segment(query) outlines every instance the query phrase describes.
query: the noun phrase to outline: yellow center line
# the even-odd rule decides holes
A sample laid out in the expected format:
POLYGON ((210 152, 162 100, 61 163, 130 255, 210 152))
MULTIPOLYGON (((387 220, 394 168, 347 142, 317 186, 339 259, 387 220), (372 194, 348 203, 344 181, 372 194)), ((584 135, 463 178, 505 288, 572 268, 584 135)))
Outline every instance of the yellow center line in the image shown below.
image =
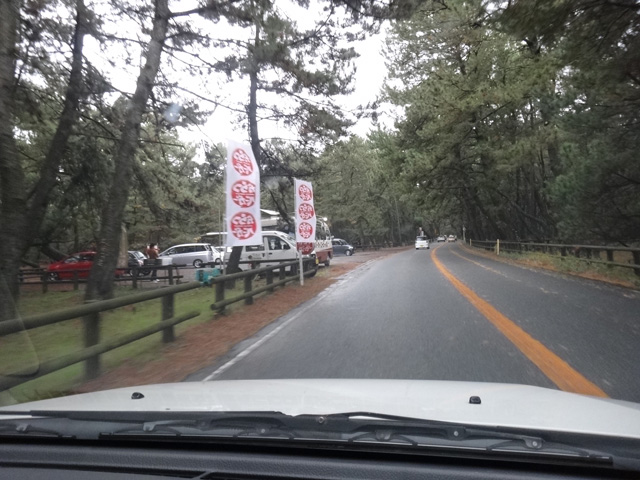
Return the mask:
POLYGON ((557 386, 562 390, 570 392, 602 397, 609 397, 606 393, 575 370, 569 364, 527 333, 521 328, 486 301, 481 298, 471 289, 458 279, 444 267, 437 257, 434 249, 432 256, 434 263, 441 272, 472 305, 478 310, 557 386))

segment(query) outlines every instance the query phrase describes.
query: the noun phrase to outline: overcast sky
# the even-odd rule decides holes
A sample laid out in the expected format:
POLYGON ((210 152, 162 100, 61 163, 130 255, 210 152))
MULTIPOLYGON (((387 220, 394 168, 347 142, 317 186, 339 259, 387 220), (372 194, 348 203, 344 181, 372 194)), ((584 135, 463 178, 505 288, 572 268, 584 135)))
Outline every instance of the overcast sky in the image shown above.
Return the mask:
MULTIPOLYGON (((351 44, 360 56, 355 61, 357 70, 354 85, 355 91, 348 96, 343 96, 340 103, 346 111, 353 111, 359 106, 372 102, 378 97, 386 75, 386 70, 383 55, 385 33, 382 28, 383 33, 371 36, 365 40, 351 44)), ((165 74, 168 73, 181 84, 202 95, 216 100, 224 104, 242 108, 248 101, 248 79, 230 82, 220 75, 216 77, 194 77, 183 74, 179 71, 165 68, 165 74)), ((181 129, 180 134, 183 139, 193 144, 210 143, 226 143, 228 139, 245 142, 249 139, 247 132, 235 123, 239 115, 219 106, 210 117, 205 125, 187 130, 181 129)), ((140 71, 135 61, 128 66, 118 59, 125 51, 113 52, 101 50, 101 45, 89 37, 86 46, 87 52, 96 64, 105 63, 101 69, 118 90, 132 93, 135 87, 135 79, 140 71), (117 68, 107 63, 109 59, 116 62, 117 68)), ((300 7, 291 7, 287 0, 281 0, 280 6, 286 5, 286 14, 296 19, 299 28, 311 28, 321 13, 313 11, 319 7, 317 2, 308 9, 301 10, 300 7)), ((275 122, 260 121, 259 128, 261 138, 295 138, 283 126, 277 126, 275 122)), ((218 38, 251 38, 250 30, 227 26, 221 21, 215 24, 215 33, 218 38)), ((351 128, 350 132, 364 137, 374 127, 370 119, 364 118, 351 128)), ((122 24, 113 26, 119 35, 125 34, 131 38, 139 36, 139 27, 132 23, 130 31, 122 24)), ((199 18, 190 18, 189 22, 211 30, 212 25, 209 21, 199 18)), ((135 44, 128 48, 132 59, 142 60, 135 44)), ((383 126, 392 127, 393 121, 392 117, 382 115, 379 120, 383 126)), ((186 11, 198 4, 193 0, 185 0, 182 3, 186 11)), ((201 107, 204 111, 213 108, 212 104, 203 101, 201 107)), ((225 53, 217 50, 218 59, 225 53)), ((259 92, 259 98, 265 99, 266 95, 259 92)), ((184 102, 184 99, 176 98, 176 103, 184 102)), ((167 53, 162 55, 166 62, 167 53)), ((142 37, 143 43, 148 40, 142 37)), ((102 0, 95 0, 100 4, 102 0)))
MULTIPOLYGON (((374 101, 378 97, 387 73, 382 53, 384 45, 384 34, 377 34, 361 42, 354 43, 354 47, 360 56, 356 60, 355 92, 347 96, 343 96, 341 104, 345 110, 350 111, 374 101)), ((234 123, 235 115, 226 109, 218 108, 210 118, 206 125, 180 134, 188 141, 198 143, 202 140, 212 143, 225 143, 229 139, 240 141, 247 141, 248 136, 247 132, 234 123)), ((283 127, 278 125, 274 122, 260 121, 259 128, 261 138, 290 138, 293 136, 283 127)), ((219 85, 226 91, 222 94, 228 99, 246 103, 247 90, 230 83, 219 85)), ((364 138, 374 126, 370 118, 362 118, 349 131, 364 138)), ((381 125, 392 127, 394 121, 390 116, 381 115, 379 121, 381 125)))

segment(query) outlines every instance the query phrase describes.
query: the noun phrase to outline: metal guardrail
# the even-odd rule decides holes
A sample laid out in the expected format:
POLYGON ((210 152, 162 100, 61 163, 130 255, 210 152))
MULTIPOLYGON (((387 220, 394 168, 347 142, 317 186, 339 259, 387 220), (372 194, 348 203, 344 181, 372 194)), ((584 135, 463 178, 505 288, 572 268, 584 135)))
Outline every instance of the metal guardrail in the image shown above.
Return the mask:
POLYGON ((468 241, 470 246, 496 252, 498 255, 502 252, 522 253, 531 252, 540 252, 562 258, 571 257, 585 262, 605 265, 610 267, 633 268, 636 275, 640 276, 640 248, 570 244, 561 244, 507 241, 501 240, 489 241, 471 240, 468 241), (615 261, 615 252, 625 252, 631 254, 632 262, 626 263, 615 261), (601 254, 603 251, 606 255, 606 260, 602 259, 601 254))
MULTIPOLYGON (((198 310, 175 316, 175 294, 203 287, 200 282, 189 282, 102 301, 90 302, 63 310, 41 314, 0 322, 0 336, 8 335, 49 325, 77 318, 83 318, 83 329, 84 349, 41 363, 35 372, 32 368, 26 368, 0 377, 0 391, 2 391, 84 361, 84 376, 86 380, 97 377, 101 370, 100 355, 107 352, 161 331, 163 335, 163 342, 167 343, 175 340, 174 326, 201 314, 198 310), (100 342, 100 334, 101 312, 158 298, 162 299, 162 314, 159 322, 138 331, 100 342)), ((292 275, 297 272, 299 261, 291 261, 268 267, 263 267, 223 276, 213 277, 211 286, 215 285, 215 302, 211 306, 212 310, 222 313, 227 306, 244 300, 247 305, 252 304, 254 296, 266 291, 273 292, 274 288, 299 279, 296 275, 286 276, 287 267, 292 275), (225 284, 244 278, 244 292, 232 298, 225 299, 225 284), (259 275, 266 275, 266 285, 253 289, 253 280, 259 275), (274 273, 278 269, 278 278, 276 282, 274 273)), ((317 270, 315 259, 309 259, 304 262, 305 276, 313 276, 317 270)))

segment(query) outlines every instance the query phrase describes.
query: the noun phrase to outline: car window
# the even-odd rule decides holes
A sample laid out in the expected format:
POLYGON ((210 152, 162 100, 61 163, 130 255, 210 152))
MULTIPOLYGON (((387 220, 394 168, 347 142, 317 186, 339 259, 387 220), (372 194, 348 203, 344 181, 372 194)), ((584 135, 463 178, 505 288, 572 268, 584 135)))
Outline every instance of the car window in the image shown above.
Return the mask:
MULTIPOLYGON (((299 452, 314 442, 290 422, 240 416, 231 424, 213 419, 212 410, 251 406, 265 412, 284 411, 325 433, 319 443, 341 440, 342 451, 369 458, 361 449, 383 439, 387 448, 444 452, 447 438, 473 457, 488 454, 488 465, 509 449, 525 464, 564 453, 589 468, 628 461, 590 448, 535 442, 525 433, 496 447, 465 424, 497 425, 501 414, 513 423, 499 427, 509 434, 531 420, 533 432, 552 430, 568 437, 626 427, 640 438, 640 0, 430 0, 313 1, 199 0, 3 1, 0 14, 0 245, 0 406, 12 395, 17 402, 130 386, 91 401, 109 411, 144 411, 145 419, 100 432, 109 444, 170 440, 165 449, 204 434, 230 434, 234 452, 256 453, 276 444, 299 452), (413 427, 361 429, 370 419, 343 415, 355 411, 456 421, 456 428, 434 428, 437 440, 413 438, 413 427), (32 334, 41 368, 26 376, 14 329, 19 322, 32 334), (207 413, 177 418, 168 417, 184 407, 207 413), (607 412, 618 401, 637 402, 613 416, 607 412), (236 400, 225 404, 219 392, 233 387, 236 400), (269 380, 253 388, 237 384, 252 379, 269 380), (412 385, 383 383, 383 379, 411 379, 412 385), (186 438, 175 423, 193 422, 186 438), (167 421, 145 415, 156 407, 167 421), (328 432, 338 423, 346 427, 338 436, 328 432), (565 391, 582 397, 564 402, 565 391)), ((75 449, 59 418, 37 425, 21 420, 9 427, 0 417, 0 443, 18 433, 26 445, 57 440, 75 449)), ((193 477, 233 476, 222 469, 207 471, 194 461, 193 477)), ((72 396, 62 407, 81 406, 72 396)))
POLYGON ((267 236, 266 239, 270 250, 282 250, 283 248, 282 249, 281 239, 277 237, 273 236, 267 236))

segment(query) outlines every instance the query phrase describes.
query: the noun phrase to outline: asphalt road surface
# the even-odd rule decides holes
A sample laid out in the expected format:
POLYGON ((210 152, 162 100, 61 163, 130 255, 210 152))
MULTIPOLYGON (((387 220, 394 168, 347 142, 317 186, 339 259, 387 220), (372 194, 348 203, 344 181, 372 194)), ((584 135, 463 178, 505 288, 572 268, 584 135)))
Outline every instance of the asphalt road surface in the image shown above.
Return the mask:
POLYGON ((218 363, 193 375, 190 380, 301 378, 376 378, 480 381, 528 384, 640 402, 640 292, 531 268, 511 265, 485 258, 456 244, 433 244, 430 250, 409 250, 360 266, 313 300, 305 303, 235 348, 218 363))

